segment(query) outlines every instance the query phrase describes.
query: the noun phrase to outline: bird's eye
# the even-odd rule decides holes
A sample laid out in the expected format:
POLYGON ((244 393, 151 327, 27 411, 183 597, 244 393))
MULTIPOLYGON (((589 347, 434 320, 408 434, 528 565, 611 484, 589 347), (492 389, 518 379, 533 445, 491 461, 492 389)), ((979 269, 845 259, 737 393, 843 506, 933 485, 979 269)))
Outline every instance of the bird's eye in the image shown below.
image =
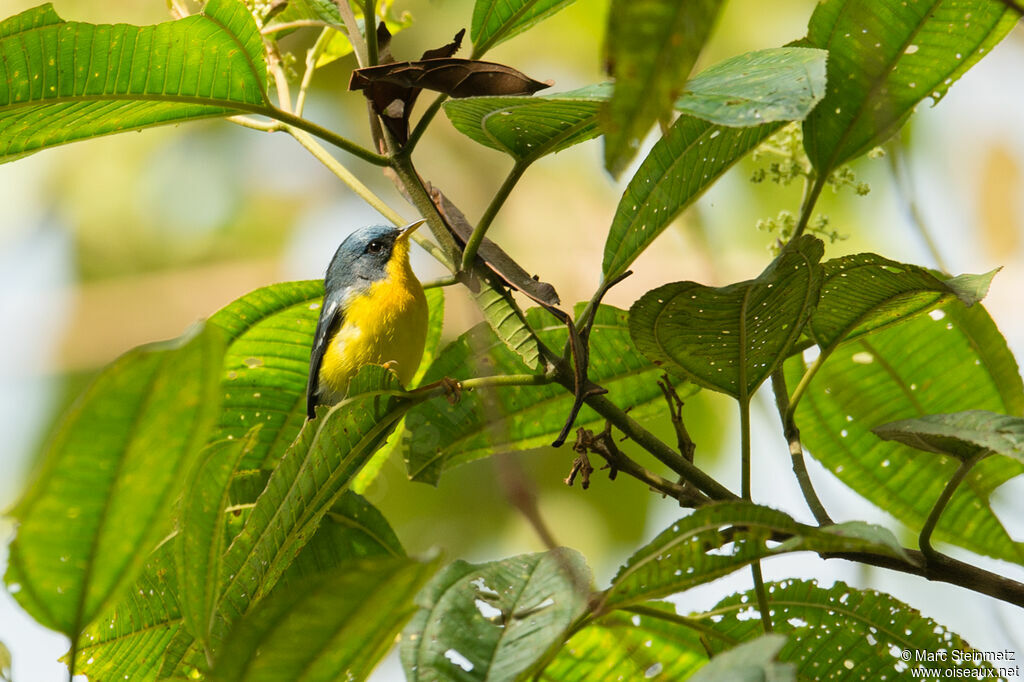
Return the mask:
POLYGON ((383 241, 375 240, 371 241, 367 247, 367 252, 372 253, 379 253, 383 250, 384 246, 383 241))

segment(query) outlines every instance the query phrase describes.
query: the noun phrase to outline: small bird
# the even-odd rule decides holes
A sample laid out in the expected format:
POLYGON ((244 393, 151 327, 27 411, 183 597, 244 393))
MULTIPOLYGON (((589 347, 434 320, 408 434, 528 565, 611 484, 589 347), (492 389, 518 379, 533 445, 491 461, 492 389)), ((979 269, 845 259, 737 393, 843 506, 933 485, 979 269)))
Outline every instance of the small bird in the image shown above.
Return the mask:
POLYGON ((425 221, 419 220, 400 229, 387 226, 372 226, 361 228, 347 237, 337 250, 326 272, 325 291, 311 353, 307 395, 307 416, 315 419, 315 407, 320 404, 333 404, 345 397, 350 379, 365 364, 380 364, 391 368, 405 385, 415 374, 423 354, 428 320, 428 307, 422 286, 411 269, 409 258, 409 236, 425 221))

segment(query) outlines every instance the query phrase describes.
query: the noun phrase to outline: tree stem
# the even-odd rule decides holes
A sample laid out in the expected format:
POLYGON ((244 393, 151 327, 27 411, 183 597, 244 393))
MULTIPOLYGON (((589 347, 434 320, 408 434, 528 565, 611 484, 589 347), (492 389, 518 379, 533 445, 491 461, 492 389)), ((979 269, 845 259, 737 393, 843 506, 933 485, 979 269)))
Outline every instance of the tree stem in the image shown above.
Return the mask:
POLYGON ((954 493, 974 465, 990 453, 983 452, 961 461, 958 468, 946 485, 933 507, 922 528, 919 538, 919 545, 923 554, 933 561, 940 554, 935 551, 930 542, 931 536, 943 512, 954 493))
POLYGON ((800 236, 805 230, 808 224, 815 205, 827 181, 827 174, 819 174, 805 182, 804 190, 804 194, 801 205, 799 220, 792 237, 790 241, 800 236))
POLYGON ((529 165, 517 161, 491 201, 467 241, 462 253, 462 271, 468 271, 474 262, 478 249, 495 217, 526 169, 529 165))

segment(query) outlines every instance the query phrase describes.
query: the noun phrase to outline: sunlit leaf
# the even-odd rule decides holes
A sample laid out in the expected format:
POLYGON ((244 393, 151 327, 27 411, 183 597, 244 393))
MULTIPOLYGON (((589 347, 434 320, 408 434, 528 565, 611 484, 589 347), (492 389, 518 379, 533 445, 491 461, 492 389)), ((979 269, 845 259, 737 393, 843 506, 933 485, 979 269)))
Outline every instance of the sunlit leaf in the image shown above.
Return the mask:
POLYGON ((720 126, 682 114, 654 146, 629 183, 617 207, 604 249, 602 268, 604 280, 611 281, 626 271, 629 266, 680 213, 697 199, 719 176, 776 130, 782 124, 768 124, 752 128, 732 128, 720 126))
POLYGON ((511 680, 528 671, 549 648, 560 643, 568 627, 585 610, 590 591, 590 572, 582 556, 567 547, 543 553, 517 556, 498 561, 475 565, 459 560, 448 566, 427 585, 416 600, 420 608, 403 633, 400 650, 403 666, 410 681, 459 679, 466 680, 511 680))
POLYGON ((598 113, 603 102, 607 101, 611 88, 606 84, 599 84, 568 92, 532 97, 476 97, 447 101, 444 106, 445 112, 458 130, 479 143, 506 153, 521 162, 530 162, 546 154, 554 153, 599 135, 598 113))
POLYGON ((912 419, 892 422, 873 428, 872 432, 881 438, 900 442, 920 450, 953 456, 964 461, 988 453, 996 453, 1009 456, 1024 463, 1024 419, 1000 414, 984 410, 970 410, 951 414, 934 414, 912 419))
MULTIPOLYGON (((986 410, 1014 416, 1024 415, 1024 392, 1017 364, 987 312, 979 304, 967 309, 957 300, 937 310, 839 346, 814 377, 797 409, 796 418, 805 445, 812 455, 850 487, 916 531, 920 529, 958 463, 954 459, 925 454, 898 443, 882 441, 869 430, 892 421, 966 410, 986 410)), ((1024 562, 1024 545, 1013 540, 989 506, 989 496, 999 485, 1024 472, 1024 465, 1004 456, 993 456, 976 465, 953 496, 936 529, 936 538, 979 553, 1016 562, 1024 562)), ((790 387, 796 385, 804 370, 798 358, 785 363, 790 387)))
POLYGON ((679 374, 697 383, 745 401, 781 363, 800 334, 818 299, 822 274, 818 263, 823 253, 823 243, 815 237, 803 235, 790 244, 757 279, 718 288, 709 287, 693 282, 681 282, 664 285, 645 294, 630 310, 630 333, 638 348, 656 365, 679 374))
POLYGON ((692 682, 717 682, 721 680, 770 680, 774 682, 797 682, 796 666, 791 663, 778 663, 776 658, 786 642, 786 637, 776 633, 762 636, 743 643, 720 653, 713 658, 691 678, 692 682))
POLYGON ((180 578, 180 603, 190 632, 203 643, 207 640, 209 627, 217 602, 222 556, 226 547, 225 532, 227 508, 229 504, 230 481, 247 449, 255 442, 255 433, 244 439, 216 441, 207 446, 186 483, 183 503, 181 507, 178 537, 175 541, 178 551, 178 571, 180 578))
POLYGON ((722 3, 718 0, 613 0, 609 12, 605 51, 609 71, 615 80, 614 94, 602 112, 602 126, 605 132, 605 166, 614 175, 620 174, 637 152, 641 141, 655 122, 667 119, 714 24, 722 3))
POLYGON ((804 123, 804 144, 810 159, 820 174, 826 174, 848 160, 861 154, 890 137, 925 96, 937 101, 945 95, 950 85, 999 42, 1017 22, 1017 15, 1003 4, 989 0, 826 0, 818 5, 809 22, 807 42, 810 46, 829 50, 828 85, 825 98, 804 123))
POLYGON ((395 635, 416 609, 412 599, 436 570, 437 562, 423 563, 403 558, 375 558, 350 562, 325 575, 296 585, 283 585, 233 629, 214 667, 213 679, 234 682, 277 682, 283 680, 330 681, 342 679, 364 680, 395 641, 395 635))
POLYGON ((179 347, 151 346, 130 351, 103 371, 58 423, 47 447, 42 469, 12 513, 20 525, 11 547, 6 580, 10 592, 39 623, 74 637, 111 605, 140 572, 147 554, 169 530, 170 507, 181 492, 183 479, 205 443, 218 410, 217 381, 225 344, 219 329, 209 326, 179 347))
MULTIPOLYGON (((537 371, 542 367, 541 349, 537 338, 532 331, 525 315, 507 289, 495 276, 489 274, 483 277, 478 291, 474 292, 474 298, 488 325, 507 348, 515 352, 531 371, 537 371)), ((424 377, 428 382, 435 379, 424 377)))
MULTIPOLYGON (((651 679, 663 682, 686 679, 708 660, 698 630, 685 628, 656 617, 619 611, 615 611, 597 619, 572 636, 542 673, 540 679, 552 682, 588 682, 592 680, 628 680, 651 679)), ((675 605, 649 602, 644 606, 675 615, 675 605)))
MULTIPOLYGON (((960 637, 908 605, 886 594, 870 590, 858 590, 838 581, 829 588, 820 588, 813 581, 788 580, 765 584, 775 632, 786 636, 786 642, 779 654, 779 660, 796 664, 798 679, 830 679, 895 680, 909 679, 909 668, 931 667, 941 677, 977 677, 978 668, 990 668, 985 662, 957 661, 953 651, 972 652, 971 647, 960 637), (936 655, 935 662, 916 662, 917 651, 936 655)), ((726 597, 701 619, 702 623, 735 640, 750 641, 764 634, 759 618, 751 614, 757 599, 752 591, 726 597)), ((717 652, 730 648, 720 638, 710 637, 706 639, 717 652)))
POLYGON ((103 681, 128 679, 141 682, 156 680, 169 644, 180 634, 188 635, 178 603, 178 585, 173 542, 167 542, 148 557, 138 578, 113 606, 83 632, 76 656, 76 672, 88 676, 89 680, 103 681))
POLYGON ((575 0, 476 0, 472 18, 471 35, 474 45, 473 57, 478 58, 492 47, 527 30, 536 24, 571 4, 575 0))
POLYGON ((951 279, 941 279, 925 268, 896 262, 871 253, 863 253, 830 260, 823 263, 824 277, 819 304, 810 321, 811 332, 822 349, 829 350, 840 342, 851 340, 912 316, 958 297, 965 305, 972 305, 983 298, 996 271, 981 275, 965 275, 951 279))
POLYGON ((224 577, 214 635, 221 640, 233 624, 270 591, 317 529, 325 515, 344 492, 354 476, 382 443, 395 424, 407 410, 410 403, 393 396, 399 385, 395 375, 382 367, 371 365, 363 368, 350 383, 350 397, 330 408, 319 408, 317 419, 307 422, 274 471, 240 533, 235 537, 226 553, 221 573, 224 577))
POLYGON ((868 552, 899 558, 906 557, 892 534, 876 526, 868 533, 863 525, 845 530, 842 525, 826 529, 800 524, 782 512, 747 502, 731 502, 709 505, 676 522, 631 556, 615 575, 602 603, 605 611, 667 596, 716 579, 762 558, 797 551, 832 552, 868 552), (791 537, 781 543, 774 539, 781 534, 791 537))
POLYGON ((748 52, 711 66, 687 82, 683 93, 675 102, 675 110, 721 125, 741 127, 754 126, 777 121, 792 121, 804 119, 825 94, 827 52, 823 50, 797 47, 785 47, 748 52))
POLYGON ((266 70, 261 37, 247 8, 236 0, 210 0, 201 14, 153 26, 97 25, 61 20, 49 3, 0 22, 0 163, 44 148, 112 133, 199 118, 270 109, 266 94, 266 70))
MULTIPOLYGON (((574 397, 558 384, 534 386, 506 386, 465 393, 457 404, 451 405, 443 398, 436 398, 412 409, 406 420, 408 435, 405 445, 407 465, 411 478, 436 483, 442 470, 502 451, 527 449, 549 445, 561 431, 574 397)), ((630 340, 625 311, 602 305, 597 312, 590 342, 590 378, 609 390, 610 399, 623 408, 634 408, 631 414, 639 418, 651 413, 643 406, 660 409, 665 402, 656 382, 662 373, 638 353, 630 340)), ((497 374, 522 374, 529 370, 485 325, 478 325, 445 348, 429 369, 423 381, 497 374)), ((567 328, 541 309, 532 309, 526 316, 545 343, 560 349, 567 340, 567 328)), ((576 422, 578 427, 603 428, 604 419, 585 405, 576 422)), ((682 396, 692 394, 694 387, 680 388, 682 396)))

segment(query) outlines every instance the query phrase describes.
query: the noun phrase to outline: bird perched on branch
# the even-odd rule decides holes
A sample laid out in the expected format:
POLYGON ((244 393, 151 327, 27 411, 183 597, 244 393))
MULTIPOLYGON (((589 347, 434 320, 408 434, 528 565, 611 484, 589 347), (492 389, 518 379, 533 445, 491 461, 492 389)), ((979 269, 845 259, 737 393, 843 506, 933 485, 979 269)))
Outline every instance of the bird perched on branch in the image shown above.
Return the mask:
POLYGON ((405 385, 412 379, 423 356, 428 321, 428 307, 422 286, 411 269, 409 258, 409 236, 425 221, 419 220, 399 229, 387 226, 365 227, 349 235, 338 248, 326 272, 325 291, 311 354, 307 394, 307 416, 315 419, 315 405, 336 403, 346 395, 350 378, 365 364, 380 364, 391 368, 405 385))

